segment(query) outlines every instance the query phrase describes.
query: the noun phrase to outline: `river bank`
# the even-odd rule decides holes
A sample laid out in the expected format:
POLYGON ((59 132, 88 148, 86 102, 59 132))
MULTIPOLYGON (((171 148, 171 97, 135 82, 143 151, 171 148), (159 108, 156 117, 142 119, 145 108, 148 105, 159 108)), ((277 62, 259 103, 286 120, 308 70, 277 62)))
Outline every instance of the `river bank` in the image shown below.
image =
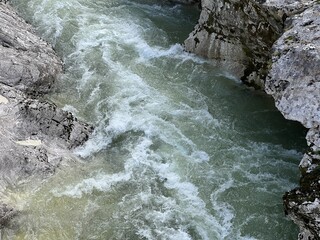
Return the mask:
POLYGON ((301 187, 284 194, 284 201, 285 211, 300 228, 299 239, 319 239, 320 233, 318 220, 320 207, 319 202, 319 159, 320 141, 319 137, 320 113, 320 73, 319 69, 320 61, 320 5, 318 1, 213 1, 201 0, 202 11, 198 24, 185 42, 186 50, 213 59, 217 65, 224 67, 232 72, 247 84, 264 90, 274 98, 276 106, 286 119, 297 121, 303 124, 309 131, 306 138, 309 147, 309 151, 304 156, 299 166, 302 174, 300 182, 301 187))
MULTIPOLYGON (((17 185, 22 182, 36 181, 40 182, 55 173, 61 162, 67 159, 77 159, 69 150, 84 143, 88 138, 93 129, 90 125, 78 120, 70 113, 57 108, 54 104, 46 100, 45 96, 54 86, 55 80, 62 72, 63 64, 54 52, 51 46, 36 35, 33 28, 18 16, 11 6, 0 0, 0 53, 1 57, 0 64, 0 141, 1 157, 0 170, 1 194, 8 187, 17 185)), ((18 214, 18 209, 0 200, 0 227, 7 225, 12 217, 18 214)))
MULTIPOLYGON (((82 81, 76 88, 85 87, 90 93, 70 90, 73 94, 67 97, 77 99, 80 94, 84 96, 79 108, 83 105, 89 113, 98 112, 99 132, 80 153, 85 156, 107 152, 104 163, 111 168, 106 167, 87 174, 88 178, 78 180, 61 189, 57 187, 44 195, 48 201, 44 206, 55 205, 58 198, 70 198, 73 205, 77 199, 88 197, 95 205, 78 202, 80 213, 73 213, 86 224, 88 211, 92 219, 112 206, 120 206, 125 212, 106 213, 106 216, 118 216, 116 227, 109 231, 116 234, 118 238, 123 239, 129 235, 134 239, 142 236, 152 238, 167 236, 170 239, 178 236, 184 239, 201 238, 222 239, 237 236, 254 236, 258 239, 265 230, 258 227, 266 224, 277 226, 279 220, 273 217, 275 196, 279 188, 284 189, 293 182, 282 176, 281 169, 290 169, 290 157, 296 153, 276 146, 283 141, 266 140, 261 142, 250 136, 265 133, 271 135, 268 123, 260 125, 255 130, 239 127, 238 121, 242 113, 239 109, 234 119, 234 112, 221 118, 220 113, 231 107, 226 103, 217 101, 226 96, 230 97, 229 89, 236 88, 236 84, 229 83, 230 88, 223 85, 219 86, 219 81, 230 81, 221 76, 221 72, 215 72, 184 60, 192 57, 183 54, 179 47, 161 48, 143 40, 136 38, 140 33, 134 24, 129 27, 116 18, 106 19, 96 11, 87 6, 82 9, 76 3, 73 7, 82 14, 79 19, 70 20, 67 12, 65 16, 67 23, 60 22, 54 26, 55 16, 59 19, 62 4, 51 12, 52 25, 43 27, 66 37, 70 41, 70 29, 79 28, 81 33, 76 32, 72 39, 75 43, 73 51, 64 57, 69 60, 69 69, 82 69, 79 75, 82 81), (257 204, 258 211, 272 209, 270 216, 263 218, 250 208, 237 205, 241 192, 246 193, 243 198, 251 197, 245 206, 257 204), (145 72, 154 73, 142 80, 141 64, 154 59, 160 62, 160 71, 154 66, 145 72), (190 90, 182 80, 164 72, 162 67, 167 67, 173 73, 181 68, 189 69, 182 76, 189 80, 190 90), (197 73, 198 67, 200 80, 210 73, 211 79, 205 81, 203 90, 200 83, 189 78, 191 68, 197 73), (208 84, 213 84, 223 93, 214 97, 217 102, 215 106, 210 101, 208 84), (167 92, 162 97, 155 89, 166 89, 167 84, 178 91, 173 93, 167 92), (138 58, 137 64, 128 69, 128 62, 118 63, 125 58, 133 61, 138 58), (190 132, 193 128, 204 137, 206 141, 199 142, 201 138, 190 132), (161 63, 161 57, 171 56, 170 64, 161 63), (148 80, 162 75, 166 75, 161 81, 153 82, 148 80), (252 196, 244 189, 247 184, 251 192, 260 193, 252 196), (259 166, 266 165, 266 169, 271 169, 267 175, 259 166), (115 149, 109 152, 104 149, 111 144, 115 149), (108 162, 115 157, 120 166, 108 162), (197 188, 199 182, 211 182, 209 186, 201 185, 197 188), (136 193, 124 193, 128 189, 138 189, 136 193), (239 230, 233 226, 233 220, 240 225, 239 230), (128 51, 129 44, 133 44, 136 49, 128 51), (86 58, 90 59, 89 67, 83 64, 82 60, 87 63, 86 58), (267 196, 271 205, 263 203, 267 196), (110 200, 111 204, 105 204, 105 198, 110 200), (129 232, 127 219, 131 219, 129 232), (172 80, 161 85, 164 79, 172 80), (113 52, 109 49, 117 49, 120 53, 113 52), (182 118, 182 127, 177 125, 182 118), (283 183, 278 187, 278 178, 283 183), (114 81, 109 75, 118 77, 114 81), (180 95, 187 99, 176 99, 180 95), (151 87, 143 81, 150 81, 151 87), (109 192, 116 192, 111 198, 109 192), (276 171, 270 166, 277 165, 276 171), (114 39, 104 38, 114 35, 114 39), (168 103, 171 98, 177 101, 168 103), (225 140, 224 135, 232 136, 225 140), (81 62, 80 66, 71 64, 81 62), (107 35, 103 33, 111 28, 107 35), (109 82, 116 82, 109 87, 109 82), (224 133, 226 127, 230 132, 224 133), (125 219, 124 223, 120 222, 121 218, 125 219), (199 88, 203 92, 195 92, 199 88), (101 95, 103 99, 95 99, 101 95), (233 157, 235 162, 229 163, 233 157), (182 168, 176 173, 178 166, 182 168), (206 206, 214 206, 209 210, 206 206), (84 30, 79 27, 89 27, 84 30), (253 183, 258 184, 253 189, 253 183), (165 222, 161 216, 166 216, 165 222), (88 79, 92 81, 90 86, 88 79), (157 106, 156 110, 151 106, 157 106)), ((55 170, 64 154, 69 154, 64 145, 71 148, 80 144, 87 138, 88 134, 83 134, 80 140, 72 140, 78 133, 87 131, 88 126, 75 128, 74 118, 70 114, 57 109, 54 105, 35 99, 25 99, 34 94, 37 99, 44 92, 51 91, 45 87, 52 85, 51 79, 47 80, 45 86, 37 83, 24 85, 17 81, 16 86, 21 91, 26 91, 16 112, 22 122, 21 132, 22 136, 15 141, 21 144, 36 145, 46 142, 54 148, 46 151, 57 155, 44 157, 43 163, 49 162, 55 170), (34 119, 46 119, 34 127, 34 119), (52 138, 58 142, 52 144, 52 138), (55 151, 55 145, 60 147, 55 151), (40 90, 33 85, 39 86, 40 90)), ((102 225, 89 226, 95 230, 108 236, 105 230, 108 219, 101 217, 102 225)), ((11 95, 3 91, 3 106, 10 107, 11 97, 15 91, 10 88, 11 95)), ((259 114, 271 121, 278 119, 276 115, 269 118, 252 105, 252 117, 259 114)), ((140 4, 145 14, 151 12, 153 18, 155 13, 148 4, 140 4)), ((251 101, 243 97, 230 96, 244 103, 251 101)), ((156 5, 156 12, 163 18, 163 9, 156 5)), ((5 39, 3 45, 18 45, 5 39)), ((23 150, 28 147, 37 150, 40 146, 23 146, 23 150)), ((121 9, 115 2, 114 14, 121 9)), ((91 234, 84 226, 82 234, 91 234)), ((39 14, 49 9, 39 7, 39 14)), ((141 29, 149 29, 150 25, 142 25, 141 29)), ((10 208, 4 206, 4 211, 11 213, 10 208)), ((98 9, 104 9, 105 5, 101 3, 98 9)), ((280 231, 279 236, 289 235, 280 231)), ((52 220, 48 218, 47 229, 52 220)), ((176 7, 170 9, 174 15, 176 7)), ((288 144, 290 150, 295 144, 288 144)), ((250 74, 255 79, 258 74, 250 74)), ((49 231, 47 236, 54 237, 49 231)), ((47 211, 44 207, 38 211, 47 211)), ((59 209, 52 208, 53 213, 59 209)), ((249 122, 244 118, 245 125, 249 122)))

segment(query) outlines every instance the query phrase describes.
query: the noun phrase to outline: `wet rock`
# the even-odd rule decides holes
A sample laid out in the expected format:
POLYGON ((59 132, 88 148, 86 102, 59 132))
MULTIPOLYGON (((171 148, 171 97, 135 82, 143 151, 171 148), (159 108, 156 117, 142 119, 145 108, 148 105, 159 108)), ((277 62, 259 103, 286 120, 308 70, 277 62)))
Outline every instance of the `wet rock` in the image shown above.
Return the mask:
POLYGON ((18 16, 9 5, 0 2, 0 21, 1 25, 0 30, 0 52, 1 56, 0 67, 0 82, 7 85, 31 94, 40 94, 49 92, 55 80, 56 75, 62 71, 62 64, 59 58, 55 54, 51 46, 40 38, 34 34, 33 28, 18 16))
POLYGON ((295 13, 288 17, 285 23, 285 32, 276 42, 273 47, 272 67, 266 80, 265 87, 266 92, 274 97, 276 106, 285 117, 285 118, 301 122, 305 127, 309 129, 306 139, 310 149, 307 152, 300 163, 301 176, 300 187, 289 192, 284 195, 284 205, 287 213, 290 217, 300 228, 300 232, 299 239, 320 239, 320 205, 319 201, 320 197, 320 133, 319 129, 320 123, 320 21, 320 4, 309 1, 303 1, 297 5, 295 13))
POLYGON ((93 129, 91 126, 78 120, 70 113, 57 108, 54 104, 46 101, 33 99, 28 98, 26 94, 9 86, 0 84, 0 96, 7 98, 8 103, 0 103, 0 150, 1 154, 0 159, 0 179, 2 186, 7 185, 15 185, 29 177, 34 177, 40 179, 47 177, 53 174, 63 159, 75 157, 67 150, 80 145, 86 141, 93 129))
MULTIPOLYGON (((9 186, 13 187, 28 180, 41 180, 53 174, 63 159, 77 159, 69 150, 78 146, 86 141, 93 129, 90 125, 78 120, 71 113, 61 110, 54 104, 42 99, 43 94, 50 91, 58 75, 62 70, 62 63, 56 55, 50 45, 34 34, 33 28, 19 17, 9 5, 0 0, 0 120, 0 186, 2 190, 9 186)), ((0 203, 0 227, 6 225, 15 214, 14 210, 0 203)))
POLYGON ((215 60, 217 64, 227 69, 247 83, 262 88, 264 87, 264 78, 266 77, 269 66, 270 50, 273 44, 281 34, 283 25, 282 19, 273 11, 254 1, 250 0, 241 1, 239 0, 227 1, 221 0, 217 1, 203 0, 201 3, 202 9, 198 24, 185 42, 185 49, 190 52, 215 60))
POLYGON ((68 147, 69 148, 73 148, 78 146, 84 143, 88 138, 93 129, 92 127, 85 123, 77 120, 70 112, 67 112, 57 108, 55 104, 44 101, 37 100, 31 99, 27 99, 19 104, 19 112, 18 112, 20 119, 18 126, 18 132, 21 136, 25 137, 30 136, 37 136, 43 139, 43 136, 51 138, 57 138, 65 141, 68 147))
POLYGON ((287 119, 298 121, 302 123, 305 127, 310 128, 319 126, 320 122, 320 67, 320 19, 319 15, 320 9, 320 4, 309 8, 302 13, 294 16, 287 21, 286 27, 287 31, 280 37, 274 45, 273 50, 272 67, 266 81, 266 92, 274 97, 277 107, 287 119))

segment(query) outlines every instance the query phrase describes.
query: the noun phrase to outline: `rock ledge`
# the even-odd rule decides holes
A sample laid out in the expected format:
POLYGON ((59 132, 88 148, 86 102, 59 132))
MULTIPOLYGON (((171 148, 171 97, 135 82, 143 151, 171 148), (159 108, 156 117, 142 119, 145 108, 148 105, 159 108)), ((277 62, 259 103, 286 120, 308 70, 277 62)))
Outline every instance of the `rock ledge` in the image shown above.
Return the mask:
MULTIPOLYGON (((50 92, 58 75, 62 72, 62 62, 56 55, 51 46, 36 35, 32 27, 19 17, 15 11, 4 1, 0 1, 0 121, 0 149, 1 153, 0 162, 0 174, 1 190, 5 190, 7 186, 13 186, 29 178, 41 180, 53 174, 64 158, 75 158, 69 150, 82 144, 86 141, 93 130, 92 126, 78 120, 70 113, 57 108, 56 105, 43 99, 44 94, 50 92)), ((6 226, 18 212, 6 204, 0 199, 0 228, 6 226)))

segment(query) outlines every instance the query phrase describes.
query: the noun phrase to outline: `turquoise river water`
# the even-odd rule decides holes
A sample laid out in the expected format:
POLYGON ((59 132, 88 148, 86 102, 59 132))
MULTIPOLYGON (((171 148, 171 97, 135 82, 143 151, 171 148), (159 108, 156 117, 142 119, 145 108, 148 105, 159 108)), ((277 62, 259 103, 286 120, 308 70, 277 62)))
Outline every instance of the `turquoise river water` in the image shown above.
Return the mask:
POLYGON ((24 203, 18 229, 2 230, 2 239, 36 239, 42 240, 81 239, 132 240, 138 239, 163 240, 231 240, 238 239, 285 240, 297 238, 298 228, 283 215, 282 194, 297 185, 299 178, 298 164, 305 146, 304 129, 298 124, 286 121, 275 108, 272 99, 257 91, 252 91, 221 69, 217 69, 210 62, 183 51, 181 44, 196 23, 199 13, 196 6, 182 6, 158 0, 13 0, 12 3, 26 19, 34 25, 41 36, 51 42, 65 63, 65 73, 57 84, 57 91, 49 97, 61 107, 74 113, 77 117, 93 124, 96 129, 91 139, 82 147, 75 150, 76 154, 83 158, 83 162, 62 166, 56 175, 36 189, 20 190, 19 194, 8 193, 12 198, 24 203))

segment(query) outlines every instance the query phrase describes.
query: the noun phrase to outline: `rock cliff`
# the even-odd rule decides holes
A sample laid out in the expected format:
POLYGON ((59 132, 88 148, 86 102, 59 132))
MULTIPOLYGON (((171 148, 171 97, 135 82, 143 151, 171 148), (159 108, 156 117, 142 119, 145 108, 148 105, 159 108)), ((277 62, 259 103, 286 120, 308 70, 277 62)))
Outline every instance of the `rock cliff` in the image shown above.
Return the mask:
POLYGON ((240 77, 246 82, 259 88, 263 88, 263 80, 266 76, 270 57, 270 52, 268 51, 279 36, 282 31, 283 25, 282 19, 272 11, 262 5, 250 0, 211 1, 209 0, 203 0, 201 4, 202 9, 198 24, 185 42, 185 46, 186 50, 215 60, 217 64, 226 68, 234 74, 240 77))
MULTIPOLYGON (((62 62, 55 54, 51 46, 36 35, 32 27, 19 17, 9 5, 0 0, 0 122, 0 192, 4 190, 8 185, 12 186, 31 177, 35 179, 43 179, 53 173, 65 156, 72 158, 75 157, 67 150, 82 144, 89 136, 93 128, 87 124, 77 120, 73 115, 58 108, 53 104, 44 99, 44 94, 51 90, 58 75, 62 70, 62 62)), ((17 213, 13 208, 6 205, 0 200, 0 228, 5 225, 17 213)))
POLYGON ((288 18, 285 24, 285 32, 275 43, 272 50, 273 54, 272 61, 272 66, 265 82, 265 86, 266 92, 274 97, 276 106, 287 119, 298 121, 302 123, 305 127, 309 129, 307 136, 307 142, 310 148, 303 158, 300 164, 300 168, 302 175, 300 182, 300 187, 285 194, 284 198, 285 208, 290 217, 300 226, 301 231, 299 239, 320 239, 320 226, 319 222, 320 216, 320 174, 319 170, 320 150, 320 134, 319 130, 320 122, 320 21, 320 4, 316 4, 306 7, 300 12, 288 18))
POLYGON ((299 121, 309 130, 306 138, 310 149, 304 156, 300 164, 301 176, 300 187, 289 192, 284 195, 284 205, 286 214, 300 227, 299 239, 320 239, 320 89, 320 2, 307 0, 248 0, 244 1, 232 0, 201 0, 202 7, 199 21, 194 30, 185 42, 185 50, 213 59, 217 64, 230 70, 247 84, 262 88, 275 99, 276 106, 287 119, 299 121))

